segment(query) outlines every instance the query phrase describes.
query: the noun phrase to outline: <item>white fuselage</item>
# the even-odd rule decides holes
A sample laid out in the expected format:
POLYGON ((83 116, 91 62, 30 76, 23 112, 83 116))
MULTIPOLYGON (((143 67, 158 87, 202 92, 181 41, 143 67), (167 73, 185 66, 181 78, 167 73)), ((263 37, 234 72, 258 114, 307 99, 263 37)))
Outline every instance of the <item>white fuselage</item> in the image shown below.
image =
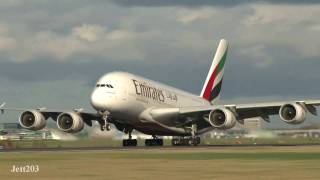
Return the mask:
POLYGON ((100 112, 107 112, 121 124, 127 124, 144 133, 154 135, 163 135, 186 134, 185 130, 182 128, 175 128, 163 126, 149 118, 144 118, 142 117, 145 112, 151 109, 160 108, 175 108, 193 106, 211 105, 208 101, 192 94, 154 81, 132 74, 123 72, 113 72, 104 75, 99 79, 91 96, 91 104, 93 108, 100 112))

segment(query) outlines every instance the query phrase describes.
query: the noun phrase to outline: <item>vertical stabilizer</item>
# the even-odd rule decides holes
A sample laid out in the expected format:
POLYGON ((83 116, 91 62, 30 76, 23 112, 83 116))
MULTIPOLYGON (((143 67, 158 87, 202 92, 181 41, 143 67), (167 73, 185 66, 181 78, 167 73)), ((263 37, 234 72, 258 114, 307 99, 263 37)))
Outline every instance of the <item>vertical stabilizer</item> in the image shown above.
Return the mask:
POLYGON ((200 96, 205 99, 209 101, 213 104, 219 99, 222 83, 225 63, 228 49, 228 43, 225 39, 221 39, 217 49, 212 63, 205 82, 202 89, 200 96))

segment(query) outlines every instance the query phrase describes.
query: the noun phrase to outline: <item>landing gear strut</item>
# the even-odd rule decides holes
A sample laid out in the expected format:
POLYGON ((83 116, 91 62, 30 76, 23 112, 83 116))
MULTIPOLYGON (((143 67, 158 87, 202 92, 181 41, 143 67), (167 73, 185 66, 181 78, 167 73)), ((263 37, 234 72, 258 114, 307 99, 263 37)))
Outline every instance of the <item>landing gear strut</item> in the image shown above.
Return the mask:
POLYGON ((132 134, 131 136, 132 130, 132 129, 128 130, 125 130, 126 133, 128 133, 128 139, 124 139, 123 141, 123 145, 124 147, 131 146, 137 146, 137 139, 132 139, 132 134))
POLYGON ((106 131, 104 130, 109 131, 111 130, 111 126, 108 120, 109 116, 109 113, 106 112, 102 114, 102 118, 103 120, 104 121, 100 122, 100 127, 101 131, 106 131))
POLYGON ((179 138, 174 137, 172 140, 172 146, 198 146, 196 145, 200 144, 200 140, 201 141, 200 137, 198 137, 196 136, 197 130, 197 126, 196 124, 192 124, 191 127, 191 137, 177 137, 179 138))
POLYGON ((163 146, 163 139, 158 139, 155 135, 151 136, 154 138, 150 139, 146 139, 145 142, 145 146, 163 146))

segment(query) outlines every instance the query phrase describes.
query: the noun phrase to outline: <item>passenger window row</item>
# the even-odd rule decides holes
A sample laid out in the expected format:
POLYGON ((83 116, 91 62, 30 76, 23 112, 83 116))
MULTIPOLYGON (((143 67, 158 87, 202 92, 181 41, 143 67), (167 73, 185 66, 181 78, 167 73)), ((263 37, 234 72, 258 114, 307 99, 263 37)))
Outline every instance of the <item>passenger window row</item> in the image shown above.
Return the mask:
POLYGON ((96 87, 105 87, 112 88, 114 87, 110 84, 97 84, 96 87))

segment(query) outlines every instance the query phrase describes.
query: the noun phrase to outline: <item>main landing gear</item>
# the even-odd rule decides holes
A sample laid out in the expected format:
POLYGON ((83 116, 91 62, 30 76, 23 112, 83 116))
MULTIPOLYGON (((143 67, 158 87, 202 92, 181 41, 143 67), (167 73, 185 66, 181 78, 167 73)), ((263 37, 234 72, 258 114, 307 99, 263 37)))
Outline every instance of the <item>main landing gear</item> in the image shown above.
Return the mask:
POLYGON ((191 131, 191 137, 174 137, 172 140, 172 146, 198 146, 196 145, 200 144, 201 139, 199 139, 201 138, 196 136, 197 130, 197 126, 196 124, 192 124, 190 129, 191 131))
POLYGON ((198 146, 196 145, 200 144, 201 140, 200 137, 174 137, 172 140, 172 146, 198 146))
POLYGON ((122 145, 123 143, 123 147, 133 146, 137 146, 137 139, 132 139, 132 134, 131 136, 132 130, 125 130, 126 133, 128 133, 129 137, 128 139, 124 139, 122 145))
POLYGON ((145 146, 163 146, 163 139, 159 139, 155 136, 151 136, 154 138, 150 139, 146 139, 145 142, 145 146))

